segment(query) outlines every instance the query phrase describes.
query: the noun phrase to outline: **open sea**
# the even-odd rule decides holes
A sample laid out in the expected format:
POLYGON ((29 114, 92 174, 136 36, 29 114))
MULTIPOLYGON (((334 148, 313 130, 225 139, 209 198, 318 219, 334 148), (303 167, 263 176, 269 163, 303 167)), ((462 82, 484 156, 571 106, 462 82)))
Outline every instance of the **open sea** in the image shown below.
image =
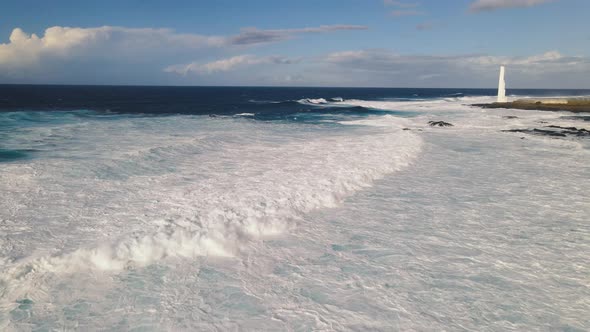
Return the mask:
MULTIPOLYGON (((477 108, 469 104, 493 102, 496 90, 457 89, 52 86, 0 85, 0 331, 583 331, 590 331, 590 137, 542 134, 556 126, 590 129, 590 114, 477 108), (454 126, 432 127, 428 121, 446 121, 454 126)), ((509 98, 590 95, 590 90, 508 90, 509 98)))

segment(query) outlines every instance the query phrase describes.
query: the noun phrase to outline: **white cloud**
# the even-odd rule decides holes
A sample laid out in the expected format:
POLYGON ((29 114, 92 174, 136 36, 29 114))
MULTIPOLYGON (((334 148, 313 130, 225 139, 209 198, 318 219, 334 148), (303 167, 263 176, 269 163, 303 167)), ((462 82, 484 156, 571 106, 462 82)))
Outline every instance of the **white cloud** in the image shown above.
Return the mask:
POLYGON ((42 37, 33 34, 29 35, 19 28, 15 28, 10 36, 9 43, 0 44, 0 68, 4 67, 16 69, 38 64, 42 59, 65 59, 82 56, 91 57, 115 57, 124 55, 133 56, 144 55, 147 50, 162 52, 167 50, 192 49, 207 47, 219 47, 224 45, 225 41, 223 37, 205 36, 194 34, 180 34, 168 29, 142 29, 106 26, 94 28, 79 28, 54 26, 47 29, 42 37))
POLYGON ((182 34, 170 29, 134 28, 107 26, 93 28, 63 27, 57 26, 46 29, 43 36, 28 34, 18 27, 14 29, 7 43, 0 44, 0 69, 9 70, 17 70, 41 64, 43 60, 49 61, 79 59, 93 59, 121 61, 121 59, 146 59, 181 53, 186 53, 205 48, 228 48, 234 46, 239 46, 273 42, 284 40, 298 34, 331 32, 343 30, 363 30, 368 27, 353 25, 327 25, 323 26, 294 29, 262 30, 254 28, 244 29, 240 34, 233 36, 209 36, 197 34, 182 34))
MULTIPOLYGON (((583 56, 567 56, 556 51, 536 55, 519 57, 510 56, 468 55, 445 56, 429 55, 405 55, 383 50, 364 50, 336 52, 308 61, 278 56, 233 55, 245 46, 284 40, 303 34, 366 29, 362 26, 330 25, 295 29, 261 30, 256 28, 246 29, 236 35, 218 36, 179 33, 169 29, 140 29, 108 26, 93 28, 51 27, 41 35, 29 34, 17 28, 13 30, 8 42, 0 44, 0 83, 13 83, 160 84, 279 84, 276 77, 286 84, 336 86, 423 86, 440 87, 489 86, 495 84, 497 65, 504 64, 509 66, 511 84, 523 87, 590 87, 590 59, 583 56), (222 58, 208 63, 202 59, 222 58), (163 74, 162 67, 166 72, 180 75, 163 74), (261 72, 257 66, 265 66, 261 72)), ((426 29, 431 26, 424 24, 416 27, 426 29)))
POLYGON ((524 7, 530 7, 550 2, 555 0, 477 0, 470 5, 470 11, 472 12, 491 11, 499 9, 507 8, 524 7))
POLYGON ((299 59, 291 59, 279 56, 275 56, 257 57, 253 55, 240 55, 207 63, 202 63, 194 62, 187 64, 172 65, 164 69, 165 72, 174 73, 184 75, 191 73, 200 74, 210 74, 220 72, 225 72, 230 71, 238 67, 243 67, 266 64, 292 64, 299 61, 299 59))

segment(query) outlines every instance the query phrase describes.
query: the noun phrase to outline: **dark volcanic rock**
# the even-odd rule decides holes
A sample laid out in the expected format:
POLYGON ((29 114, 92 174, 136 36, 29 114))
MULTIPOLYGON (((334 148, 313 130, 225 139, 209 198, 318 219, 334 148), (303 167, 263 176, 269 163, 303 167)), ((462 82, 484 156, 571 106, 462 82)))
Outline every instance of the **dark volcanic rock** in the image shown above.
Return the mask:
POLYGON ((440 127, 452 127, 453 125, 449 123, 442 121, 429 121, 428 124, 433 127, 437 126, 440 127))
POLYGON ((560 137, 566 137, 566 134, 560 132, 549 130, 539 129, 535 128, 531 131, 534 133, 542 135, 560 137))
POLYGON ((590 116, 562 116, 561 119, 574 120, 579 120, 583 121, 590 122, 590 116))
POLYGON ((539 129, 535 128, 536 129, 520 129, 502 130, 502 132, 510 132, 523 133, 540 135, 558 137, 566 137, 566 135, 555 131, 539 129))
POLYGON ((564 127, 552 125, 551 126, 547 126, 544 128, 552 128, 550 129, 540 129, 536 128, 532 129, 519 129, 503 130, 503 132, 514 132, 531 134, 536 135, 540 135, 554 137, 566 137, 570 136, 583 137, 590 137, 590 131, 582 128, 579 129, 575 127, 564 127))
POLYGON ((547 128, 551 128, 562 129, 560 133, 571 135, 579 136, 583 137, 586 136, 590 136, 590 131, 586 129, 582 128, 570 127, 564 127, 553 125, 549 125, 551 126, 547 126, 547 128))
MULTIPOLYGON (((575 127, 565 127, 554 125, 545 126, 548 128, 554 128, 570 130, 576 131, 579 130, 575 127)), ((584 130, 586 129, 582 129, 580 130, 584 130)))

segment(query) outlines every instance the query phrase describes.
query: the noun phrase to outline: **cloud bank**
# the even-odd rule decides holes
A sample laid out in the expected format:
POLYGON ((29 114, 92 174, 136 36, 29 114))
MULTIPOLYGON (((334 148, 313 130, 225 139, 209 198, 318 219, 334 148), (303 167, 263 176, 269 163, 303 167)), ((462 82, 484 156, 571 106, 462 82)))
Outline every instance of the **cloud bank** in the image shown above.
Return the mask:
MULTIPOLYGON (((556 51, 522 57, 463 54, 455 55, 408 55, 380 49, 348 50, 298 58, 276 55, 257 55, 253 49, 258 45, 281 41, 301 35, 351 30, 365 30, 365 26, 347 25, 325 25, 308 28, 264 30, 253 28, 244 29, 235 35, 217 36, 179 33, 170 29, 143 29, 106 26, 93 28, 53 27, 46 29, 43 35, 29 34, 18 28, 12 31, 9 41, 0 45, 0 83, 128 84, 211 85, 279 85, 346 86, 437 87, 493 87, 497 82, 497 68, 501 63, 508 66, 510 87, 590 88, 590 59, 586 56, 568 56, 556 51), (248 53, 244 54, 244 48, 249 48, 248 53)), ((416 29, 430 29, 430 24, 417 25, 416 29)))
MULTIPOLYGON (((173 79, 171 75, 163 76, 162 67, 174 72, 209 73, 220 72, 224 61, 201 68, 198 61, 184 65, 170 66, 176 63, 185 63, 198 59, 209 59, 213 57, 226 57, 230 54, 260 45, 284 41, 302 35, 332 33, 341 31, 366 30, 367 26, 351 25, 322 25, 292 29, 273 29, 265 30, 254 28, 247 28, 234 35, 208 35, 192 33, 180 33, 170 29, 144 28, 134 28, 111 26, 94 27, 90 28, 56 26, 48 28, 40 35, 27 33, 18 27, 13 30, 7 43, 0 43, 0 83, 28 83, 103 84, 115 83, 126 84, 178 84, 177 79, 173 79)), ((236 67, 244 67, 258 63, 281 63, 278 57, 255 58, 248 56, 237 56, 230 62, 236 67)))
POLYGON ((470 11, 473 12, 490 11, 507 8, 524 7, 531 7, 542 4, 550 2, 555 0, 478 0, 470 5, 470 11))
POLYGON ((282 41, 293 37, 299 34, 324 33, 346 30, 364 30, 368 27, 355 25, 325 25, 317 27, 309 27, 296 29, 261 30, 254 28, 245 28, 239 34, 232 36, 209 36, 197 34, 182 34, 170 29, 157 29, 147 28, 143 29, 107 26, 93 28, 63 27, 57 26, 46 29, 43 36, 25 33, 21 28, 15 28, 12 32, 8 43, 0 44, 0 69, 20 69, 39 64, 44 60, 53 60, 80 57, 105 59, 106 58, 125 57, 130 58, 160 56, 164 54, 173 54, 180 51, 185 52, 206 48, 227 48, 237 46, 244 46, 282 41))
POLYGON ((403 55, 385 50, 360 50, 352 51, 335 52, 325 56, 322 60, 328 68, 332 67, 334 72, 340 72, 340 82, 346 85, 356 81, 357 85, 376 86, 425 87, 493 87, 497 80, 497 70, 500 65, 508 66, 510 83, 512 87, 550 88, 562 87, 577 88, 590 87, 590 78, 583 74, 590 72, 590 58, 586 57, 565 56, 556 51, 550 51, 542 54, 523 57, 507 56, 473 55, 436 56, 432 55, 403 55), (348 78, 349 82, 344 83, 348 78))
POLYGON ((326 56, 323 60, 329 63, 352 67, 366 70, 383 71, 397 70, 401 68, 408 68, 418 65, 424 67, 445 67, 453 65, 475 69, 487 70, 489 66, 509 65, 513 65, 525 67, 529 70, 535 68, 539 70, 561 69, 578 65, 588 65, 588 58, 582 57, 568 57, 564 56, 557 51, 550 51, 543 54, 524 57, 494 56, 482 55, 433 56, 425 55, 402 55, 386 50, 362 50, 358 51, 353 51, 335 52, 326 56))
POLYGON ((177 33, 170 29, 142 29, 106 26, 94 28, 86 28, 64 27, 55 26, 45 30, 44 35, 40 37, 35 34, 28 34, 19 28, 15 28, 10 35, 9 43, 0 44, 0 69, 4 71, 17 71, 26 69, 30 70, 36 68, 51 65, 55 65, 61 61, 82 60, 90 61, 94 59, 119 61, 123 58, 129 59, 146 58, 164 56, 179 50, 188 51, 204 48, 221 47, 226 44, 226 39, 218 36, 206 36, 195 34, 183 34, 177 33))

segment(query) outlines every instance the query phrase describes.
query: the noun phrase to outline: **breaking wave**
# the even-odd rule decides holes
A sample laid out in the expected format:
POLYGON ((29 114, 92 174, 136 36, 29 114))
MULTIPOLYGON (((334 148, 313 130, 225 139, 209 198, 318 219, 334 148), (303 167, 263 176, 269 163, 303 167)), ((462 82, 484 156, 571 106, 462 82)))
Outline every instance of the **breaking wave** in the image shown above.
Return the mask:
MULTIPOLYGON (((335 206, 345 198, 387 174, 404 168, 415 159, 421 148, 421 140, 418 136, 401 130, 403 122, 394 123, 384 132, 353 132, 349 135, 321 135, 305 140, 293 138, 279 144, 274 143, 278 133, 269 133, 269 140, 259 144, 236 144, 227 139, 225 144, 216 150, 202 151, 207 142, 181 140, 177 143, 169 142, 167 148, 143 148, 137 152, 117 153, 120 157, 106 167, 100 158, 87 167, 103 169, 115 174, 136 169, 152 169, 164 166, 163 160, 176 166, 173 174, 165 171, 160 175, 153 173, 149 176, 130 176, 126 182, 99 182, 95 190, 135 192, 142 202, 135 212, 132 201, 127 210, 139 214, 146 213, 145 202, 162 202, 155 210, 170 209, 167 217, 142 220, 144 226, 120 237, 117 241, 99 243, 57 255, 31 256, 15 261, 4 261, 0 280, 0 292, 3 301, 12 301, 20 297, 48 274, 65 274, 91 270, 116 271, 135 266, 145 266, 166 258, 191 258, 201 256, 233 256, 242 251, 249 242, 288 231, 302 215, 315 209, 335 206), (171 183, 176 183, 180 191, 170 191, 171 183)), ((56 159, 49 161, 53 168, 40 164, 35 166, 55 173, 53 181, 60 181, 60 170, 69 168, 56 159)), ((162 143, 148 141, 130 128, 125 135, 138 141, 137 146, 162 143)), ((234 129, 242 134, 252 132, 251 123, 237 122, 234 129)), ((117 145, 116 138, 110 138, 114 141, 102 143, 113 149, 124 149, 117 145)), ((120 132, 120 128, 109 127, 104 128, 96 127, 95 131, 120 132)), ((61 171, 62 181, 88 181, 83 179, 68 179, 68 173, 61 171)), ((174 120, 168 119, 170 127, 165 130, 179 130, 174 120)), ((9 168, 0 177, 10 177, 9 168)), ((49 182, 44 188, 51 191, 49 182)))

